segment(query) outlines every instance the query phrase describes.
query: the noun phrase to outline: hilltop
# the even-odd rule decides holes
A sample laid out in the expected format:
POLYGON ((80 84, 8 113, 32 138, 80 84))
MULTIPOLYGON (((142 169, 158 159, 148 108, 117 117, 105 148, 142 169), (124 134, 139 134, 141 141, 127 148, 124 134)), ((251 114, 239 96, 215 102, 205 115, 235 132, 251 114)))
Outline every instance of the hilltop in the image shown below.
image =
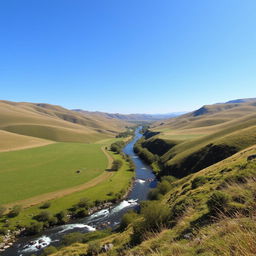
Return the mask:
POLYGON ((112 119, 116 119, 131 122, 149 122, 156 121, 164 119, 171 118, 179 116, 183 114, 183 112, 177 112, 165 114, 128 114, 110 113, 95 111, 97 112, 91 112, 80 109, 73 109, 75 110, 72 110, 85 115, 90 114, 88 115, 93 115, 97 117, 102 117, 112 119))
POLYGON ((243 149, 256 144, 256 101, 251 100, 244 100, 240 103, 229 103, 210 105, 204 106, 197 110, 179 117, 167 120, 160 123, 158 122, 152 125, 152 136, 139 142, 139 146, 157 156, 157 160, 153 160, 150 162, 158 162, 155 165, 156 169, 160 168, 161 175, 173 175, 176 177, 183 177, 191 173, 198 171, 238 152, 243 149), (165 145, 164 149, 161 145, 165 145))
POLYGON ((49 104, 39 103, 11 102, 9 101, 0 101, 0 134, 5 136, 5 145, 1 144, 1 150, 6 150, 17 147, 17 148, 36 145, 38 142, 38 145, 50 143, 50 141, 65 142, 83 142, 87 143, 92 142, 106 138, 113 137, 120 132, 124 131, 126 126, 131 124, 124 121, 113 118, 109 118, 102 116, 97 116, 89 113, 83 114, 69 110, 59 106, 49 104), (6 145, 7 141, 10 141, 9 145, 6 145), (34 138, 32 143, 31 137, 35 137, 34 138), (15 144, 13 141, 15 136, 15 144))

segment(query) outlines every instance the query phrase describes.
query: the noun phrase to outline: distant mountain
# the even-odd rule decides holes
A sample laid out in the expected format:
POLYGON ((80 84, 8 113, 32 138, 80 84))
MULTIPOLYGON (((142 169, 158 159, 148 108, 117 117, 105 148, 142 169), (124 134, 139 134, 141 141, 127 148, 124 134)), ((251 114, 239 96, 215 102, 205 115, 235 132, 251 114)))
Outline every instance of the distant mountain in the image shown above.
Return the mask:
POLYGON ((217 129, 219 125, 223 124, 232 120, 243 117, 247 115, 254 114, 256 113, 256 98, 252 98, 248 99, 244 99, 232 100, 225 103, 219 103, 211 105, 205 105, 198 109, 189 113, 173 118, 171 118, 154 123, 153 127, 159 127, 159 129, 167 128, 174 129, 188 129, 200 127, 207 127, 210 129, 217 129))
POLYGON ((226 102, 226 104, 233 103, 241 103, 252 102, 256 102, 256 98, 249 98, 245 99, 239 99, 233 100, 226 102))
POLYGON ((148 121, 148 122, 161 120, 164 119, 176 117, 181 115, 185 113, 186 112, 179 112, 164 114, 123 114, 115 113, 97 112, 99 111, 93 112, 87 111, 80 109, 75 109, 71 110, 73 111, 84 114, 84 115, 88 115, 88 114, 96 116, 102 116, 106 118, 115 119, 126 121, 148 121))

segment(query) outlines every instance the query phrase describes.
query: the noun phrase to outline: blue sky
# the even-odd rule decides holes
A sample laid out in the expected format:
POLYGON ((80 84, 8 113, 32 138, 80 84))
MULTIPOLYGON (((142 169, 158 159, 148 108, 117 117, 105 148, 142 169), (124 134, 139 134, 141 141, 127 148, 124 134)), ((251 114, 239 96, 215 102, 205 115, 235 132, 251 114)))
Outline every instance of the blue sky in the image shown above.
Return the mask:
POLYGON ((0 1, 0 99, 16 101, 45 102, 71 108, 80 108, 110 112, 133 113, 162 113, 191 110, 207 104, 239 98, 256 97, 256 0, 250 0, 141 0, 10 0, 0 1))

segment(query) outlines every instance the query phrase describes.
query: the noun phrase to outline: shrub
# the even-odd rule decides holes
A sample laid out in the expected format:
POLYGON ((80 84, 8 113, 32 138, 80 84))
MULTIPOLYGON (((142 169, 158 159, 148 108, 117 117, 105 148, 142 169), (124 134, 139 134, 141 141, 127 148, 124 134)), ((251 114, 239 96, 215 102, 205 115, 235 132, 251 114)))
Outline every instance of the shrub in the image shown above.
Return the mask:
POLYGON ((122 149, 125 145, 126 144, 122 141, 118 141, 116 142, 112 144, 111 143, 110 150, 117 153, 121 153, 122 149))
POLYGON ((144 220, 134 225, 134 232, 132 238, 132 243, 136 243, 135 244, 139 243, 145 238, 145 234, 149 233, 150 232, 160 232, 163 227, 167 227, 169 225, 170 215, 170 211, 168 206, 159 202, 155 201, 147 201, 149 202, 144 202, 142 205, 141 213, 144 218, 144 220))
POLYGON ((159 191, 162 195, 164 195, 171 190, 171 184, 166 180, 164 180, 160 183, 159 183, 157 187, 158 187, 159 191))
POLYGON ((46 209, 50 207, 51 206, 51 202, 45 202, 44 204, 39 207, 42 209, 46 209))
POLYGON ((4 214, 6 210, 6 207, 0 205, 0 218, 3 217, 4 214))
POLYGON ((43 222, 48 221, 53 217, 51 213, 48 211, 43 211, 41 212, 36 216, 33 218, 36 219, 38 221, 43 222))
POLYGON ((84 208, 88 209, 90 206, 90 200, 87 198, 81 198, 78 204, 76 205, 80 208, 84 208))
POLYGON ((112 171, 117 171, 121 168, 122 164, 122 161, 120 160, 114 160, 112 165, 112 169, 111 167, 112 171))
POLYGON ((228 202, 230 201, 230 197, 226 194, 220 191, 215 191, 211 196, 207 202, 208 210, 209 208, 210 213, 214 214, 218 213, 225 212, 225 211, 228 206, 228 202))
POLYGON ((123 230, 124 230, 136 219, 137 215, 138 214, 133 211, 130 211, 128 212, 127 213, 123 215, 120 225, 120 229, 123 230))
POLYGON ((65 245, 71 245, 71 244, 80 242, 80 244, 83 240, 83 236, 84 236, 83 234, 78 232, 74 232, 74 233, 67 234, 63 236, 62 243, 65 245))
POLYGON ((101 247, 99 243, 100 242, 94 241, 88 243, 88 247, 87 254, 90 255, 98 255, 100 253, 101 247))
POLYGON ((162 194, 160 193, 158 188, 153 188, 155 189, 151 189, 149 192, 148 197, 149 200, 160 200, 162 198, 162 194))
POLYGON ((43 223, 39 222, 35 221, 37 222, 33 222, 28 226, 26 227, 26 231, 28 235, 35 235, 39 233, 43 230, 43 223))
POLYGON ((58 213, 54 216, 58 219, 58 223, 60 224, 63 224, 67 223, 69 219, 67 215, 67 211, 62 211, 58 213))
POLYGON ((23 208, 19 205, 17 205, 13 206, 13 207, 10 211, 8 215, 8 217, 12 217, 11 218, 15 217, 19 215, 22 209, 23 208))
POLYGON ((57 251, 56 247, 52 246, 50 246, 46 248, 42 251, 44 251, 44 255, 50 255, 57 252, 57 251))
POLYGON ((207 182, 207 178, 204 176, 200 176, 196 177, 194 180, 193 178, 191 185, 192 183, 192 189, 195 189, 203 185, 207 182))
POLYGON ((83 208, 79 208, 81 209, 77 209, 76 214, 75 212, 76 217, 81 218, 88 216, 88 210, 83 208))

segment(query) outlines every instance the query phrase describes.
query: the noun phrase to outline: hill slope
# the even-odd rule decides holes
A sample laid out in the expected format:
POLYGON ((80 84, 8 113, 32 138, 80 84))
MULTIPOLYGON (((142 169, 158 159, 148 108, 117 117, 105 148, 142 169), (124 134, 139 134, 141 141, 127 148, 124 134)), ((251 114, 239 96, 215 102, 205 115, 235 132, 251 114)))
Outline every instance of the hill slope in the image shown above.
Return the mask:
POLYGON ((160 124, 155 124, 153 130, 159 132, 154 137, 141 141, 141 146, 144 147, 152 153, 156 154, 160 157, 158 164, 161 169, 160 175, 173 175, 177 177, 182 177, 190 173, 193 173, 224 159, 243 149, 252 145, 256 144, 256 107, 254 102, 249 101, 244 103, 220 104, 204 107, 198 110, 172 120, 167 120, 163 129, 160 124), (167 143, 171 145, 160 152, 156 148, 156 141, 158 141, 158 148, 167 143), (212 120, 211 124, 206 122, 212 120), (206 123, 209 125, 205 128, 206 123), (205 109, 208 111, 201 111, 205 109))
POLYGON ((20 103, 5 101, 0 101, 0 130, 4 130, 10 132, 23 135, 36 137, 54 141, 69 142, 91 142, 112 136, 123 130, 128 123, 114 119, 111 120, 103 117, 96 117, 93 115, 85 115, 68 110, 59 106, 47 104, 25 103, 20 103))
POLYGON ((153 193, 158 193, 159 199, 144 203, 140 214, 128 213, 123 220, 123 231, 100 238, 100 233, 90 237, 85 235, 85 241, 94 240, 88 243, 77 243, 68 247, 61 248, 57 253, 51 254, 55 256, 64 255, 85 255, 93 249, 111 243, 113 247, 109 253, 99 253, 103 256, 109 255, 150 256, 148 255, 166 256, 172 255, 179 256, 225 256, 236 255, 253 256, 256 252, 256 223, 255 219, 256 209, 255 195, 256 191, 256 160, 248 160, 249 156, 256 155, 256 146, 252 146, 228 158, 197 173, 175 181, 164 178, 153 193))

